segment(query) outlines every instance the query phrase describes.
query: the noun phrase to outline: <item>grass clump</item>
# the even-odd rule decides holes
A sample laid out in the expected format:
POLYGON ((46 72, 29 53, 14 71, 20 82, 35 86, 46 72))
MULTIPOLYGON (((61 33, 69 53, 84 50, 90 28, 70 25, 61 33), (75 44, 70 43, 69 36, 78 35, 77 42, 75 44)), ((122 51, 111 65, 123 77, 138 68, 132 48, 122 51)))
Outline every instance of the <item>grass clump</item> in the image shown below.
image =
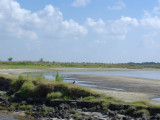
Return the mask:
POLYGON ((146 107, 151 106, 153 106, 147 101, 138 101, 131 103, 136 106, 146 107))
POLYGON ((149 111, 145 109, 140 109, 142 110, 135 111, 135 114, 140 117, 144 116, 142 115, 145 114, 149 116, 150 115, 149 111))
POLYGON ((31 105, 21 105, 17 107, 19 108, 17 109, 22 110, 26 110, 24 111, 32 110, 33 106, 31 105))
POLYGON ((18 78, 18 80, 23 80, 24 78, 24 76, 23 75, 19 75, 18 78))
POLYGON ((33 97, 36 86, 34 85, 32 81, 27 81, 29 82, 24 82, 24 83, 21 87, 19 91, 19 93, 22 95, 20 96, 25 96, 23 95, 28 96, 32 96, 33 97))
POLYGON ((62 97, 62 93, 60 92, 52 92, 48 94, 47 95, 47 99, 61 99, 62 97))
POLYGON ((59 75, 58 71, 56 75, 56 80, 55 78, 56 82, 62 82, 64 79, 64 77, 59 75))

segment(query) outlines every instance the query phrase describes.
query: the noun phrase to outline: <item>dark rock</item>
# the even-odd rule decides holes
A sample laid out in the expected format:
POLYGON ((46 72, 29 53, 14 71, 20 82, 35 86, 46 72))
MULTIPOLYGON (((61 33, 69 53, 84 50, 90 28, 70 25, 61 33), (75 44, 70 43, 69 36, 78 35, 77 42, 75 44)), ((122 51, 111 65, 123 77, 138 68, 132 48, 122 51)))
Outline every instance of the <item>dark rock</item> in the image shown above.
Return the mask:
POLYGON ((84 107, 82 110, 84 111, 88 111, 88 109, 84 107))
POLYGON ((111 110, 115 110, 113 111, 117 110, 121 110, 128 109, 130 107, 127 105, 115 104, 111 104, 107 107, 111 110))
POLYGON ((70 104, 71 108, 77 108, 77 102, 71 102, 70 104))
POLYGON ((26 105, 28 103, 25 101, 21 101, 21 105, 26 105))
POLYGON ((6 99, 1 96, 0 97, 0 106, 7 107, 11 106, 10 105, 10 104, 6 99))
POLYGON ((45 104, 46 103, 46 99, 44 98, 35 98, 34 101, 34 103, 39 104, 45 104))
POLYGON ((0 78, 0 90, 2 91, 6 90, 5 91, 9 90, 11 84, 11 80, 1 77, 0 78))
POLYGON ((27 103, 32 104, 33 104, 33 98, 27 98, 27 103))
POLYGON ((117 116, 116 115, 116 113, 114 111, 108 110, 109 113, 107 114, 111 117, 117 116))

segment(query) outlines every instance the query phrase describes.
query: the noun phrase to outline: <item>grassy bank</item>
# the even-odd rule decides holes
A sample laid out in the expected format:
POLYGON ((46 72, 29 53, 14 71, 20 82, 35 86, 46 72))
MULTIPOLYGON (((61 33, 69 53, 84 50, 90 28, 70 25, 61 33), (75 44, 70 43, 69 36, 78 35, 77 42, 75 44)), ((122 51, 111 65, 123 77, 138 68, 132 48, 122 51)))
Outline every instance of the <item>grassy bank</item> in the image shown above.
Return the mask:
MULTIPOLYGON (((27 110, 32 109, 33 105, 17 105, 18 103, 17 102, 20 102, 25 100, 29 98, 31 98, 34 100, 38 99, 36 98, 41 98, 45 100, 45 101, 56 100, 61 100, 65 101, 76 100, 76 101, 94 103, 98 104, 95 109, 101 111, 105 111, 109 109, 117 111, 119 111, 123 110, 126 115, 142 117, 143 113, 149 116, 154 116, 160 113, 160 106, 156 106, 144 101, 139 101, 131 103, 121 101, 105 95, 94 92, 87 88, 81 87, 74 84, 64 83, 66 82, 60 81, 51 81, 47 80, 44 78, 36 77, 32 77, 19 75, 19 77, 18 78, 14 78, 3 76, 0 77, 1 90, 6 90, 8 94, 5 94, 5 98, 10 101, 11 100, 16 99, 16 102, 13 104, 9 107, 7 109, 11 110, 18 106, 18 108, 16 109, 25 110, 27 113, 27 110)), ((0 109, 3 110, 7 108, 1 107, 0 109)))
POLYGON ((132 63, 116 64, 99 63, 88 63, 82 62, 84 63, 68 62, 65 63, 61 62, 36 62, 28 61, 12 62, 6 62, 0 61, 0 68, 50 68, 65 67, 82 68, 125 68, 134 69, 151 68, 160 69, 160 64, 158 63, 132 63))

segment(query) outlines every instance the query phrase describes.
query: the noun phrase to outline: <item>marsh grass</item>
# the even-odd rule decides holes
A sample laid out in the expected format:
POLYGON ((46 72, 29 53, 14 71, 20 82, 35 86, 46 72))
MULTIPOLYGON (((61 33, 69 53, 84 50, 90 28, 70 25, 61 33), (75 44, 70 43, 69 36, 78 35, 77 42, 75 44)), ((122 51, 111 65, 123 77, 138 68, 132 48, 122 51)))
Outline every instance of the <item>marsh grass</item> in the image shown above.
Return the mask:
POLYGON ((33 77, 19 75, 17 79, 12 79, 12 81, 10 89, 12 91, 11 94, 19 93, 17 94, 21 95, 21 97, 25 99, 25 98, 32 97, 32 98, 37 97, 51 98, 50 99, 53 97, 53 98, 70 99, 76 99, 76 100, 90 96, 92 96, 99 97, 100 95, 94 92, 89 89, 76 85, 63 82, 61 80, 59 81, 54 81, 46 80, 45 78, 33 77))
POLYGON ((152 104, 147 101, 141 101, 143 100, 134 102, 131 103, 135 106, 140 106, 145 108, 146 107, 151 106, 149 107, 154 106, 152 104))
POLYGON ((47 99, 62 99, 62 93, 60 92, 52 92, 47 94, 47 99))

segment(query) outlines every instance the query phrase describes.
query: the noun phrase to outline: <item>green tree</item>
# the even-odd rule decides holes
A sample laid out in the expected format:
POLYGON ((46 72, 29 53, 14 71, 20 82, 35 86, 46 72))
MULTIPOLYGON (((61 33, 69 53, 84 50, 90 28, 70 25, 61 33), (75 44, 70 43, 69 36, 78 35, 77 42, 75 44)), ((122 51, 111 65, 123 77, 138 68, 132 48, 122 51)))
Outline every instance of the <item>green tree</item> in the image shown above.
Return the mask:
POLYGON ((8 61, 10 61, 10 63, 13 59, 11 56, 9 59, 8 57, 8 61))

